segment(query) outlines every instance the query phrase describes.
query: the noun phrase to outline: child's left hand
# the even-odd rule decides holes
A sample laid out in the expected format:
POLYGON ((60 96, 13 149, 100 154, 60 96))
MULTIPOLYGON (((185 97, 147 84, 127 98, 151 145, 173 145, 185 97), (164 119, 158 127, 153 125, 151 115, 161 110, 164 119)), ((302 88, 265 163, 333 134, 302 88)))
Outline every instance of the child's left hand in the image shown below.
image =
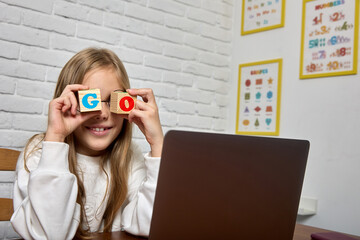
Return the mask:
POLYGON ((152 157, 160 157, 162 149, 163 142, 163 138, 164 138, 159 117, 158 109, 152 89, 128 89, 127 91, 130 95, 134 96, 138 96, 142 97, 143 101, 140 100, 136 101, 135 107, 129 114, 127 118, 129 121, 135 123, 139 128, 145 136, 146 139, 150 145, 151 149, 151 153, 152 157))

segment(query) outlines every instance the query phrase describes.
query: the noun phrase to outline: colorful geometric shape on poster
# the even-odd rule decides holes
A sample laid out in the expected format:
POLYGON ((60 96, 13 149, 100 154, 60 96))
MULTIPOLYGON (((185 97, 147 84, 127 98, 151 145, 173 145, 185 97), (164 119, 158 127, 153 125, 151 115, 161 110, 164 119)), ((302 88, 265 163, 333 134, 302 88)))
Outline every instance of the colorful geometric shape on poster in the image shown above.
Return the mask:
POLYGON ((262 85, 263 81, 262 79, 256 79, 256 85, 262 85))
POLYGON ((273 83, 273 79, 271 78, 268 79, 268 84, 272 84, 273 83))
POLYGON ((272 120, 271 118, 268 118, 265 120, 267 125, 269 126, 271 124, 272 120))
POLYGON ((244 126, 248 126, 250 123, 250 121, 246 119, 246 120, 243 121, 243 124, 244 126))
POLYGON ((245 82, 245 86, 248 87, 251 85, 251 80, 249 79, 248 78, 245 82))
POLYGON ((259 122, 259 120, 257 118, 254 125, 257 127, 260 125, 259 122))
POLYGON ((272 91, 268 91, 267 94, 267 98, 270 99, 273 97, 273 92, 272 91))
POLYGON ((245 100, 250 100, 250 93, 245 93, 245 100))
POLYGON ((257 112, 259 112, 261 109, 258 105, 254 110, 257 112))
POLYGON ((272 112, 273 110, 272 111, 272 106, 267 106, 266 108, 266 112, 272 112))
POLYGON ((248 108, 249 107, 246 107, 244 113, 249 113, 250 112, 248 108))
POLYGON ((262 93, 258 92, 256 94, 256 99, 260 99, 261 98, 261 94, 262 93))

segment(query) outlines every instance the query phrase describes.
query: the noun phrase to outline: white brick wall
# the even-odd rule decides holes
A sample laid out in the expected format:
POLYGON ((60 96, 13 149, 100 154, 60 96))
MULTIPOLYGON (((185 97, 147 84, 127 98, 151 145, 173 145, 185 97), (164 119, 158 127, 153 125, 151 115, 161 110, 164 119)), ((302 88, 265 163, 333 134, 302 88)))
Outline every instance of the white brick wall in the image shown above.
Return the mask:
MULTIPOLYGON (((183 129, 222 132, 226 131, 228 97, 229 89, 233 26, 233 0, 106 0, 102 1, 88 0, 38 0, 34 1, 18 0, 0 0, 0 147, 21 149, 29 137, 36 133, 46 131, 48 102, 52 97, 55 85, 62 66, 78 51, 89 46, 106 47, 116 52, 125 64, 133 87, 148 87, 153 88, 160 110, 160 116, 165 132, 171 129, 183 129)), ((0 192, 11 196, 11 185, 6 179, 6 174, 0 173, 0 192)), ((0 223, 0 240, 16 236, 7 223, 0 223)), ((134 137, 146 152, 148 147, 140 132, 136 129, 134 137)))

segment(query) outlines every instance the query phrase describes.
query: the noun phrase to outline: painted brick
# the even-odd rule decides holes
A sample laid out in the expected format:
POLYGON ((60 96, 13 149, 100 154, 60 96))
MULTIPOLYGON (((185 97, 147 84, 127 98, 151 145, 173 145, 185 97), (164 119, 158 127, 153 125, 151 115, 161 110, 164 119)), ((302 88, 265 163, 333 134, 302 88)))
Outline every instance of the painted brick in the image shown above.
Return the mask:
POLYGON ((28 140, 35 134, 36 134, 36 132, 32 132, 13 130, 10 131, 6 130, 1 130, 0 128, 0 136, 1 134, 0 142, 0 146, 6 147, 9 148, 23 148, 28 140))
POLYGON ((85 5, 96 8, 100 10, 107 10, 118 13, 122 14, 124 13, 125 3, 121 1, 113 0, 100 1, 96 0, 79 0, 79 3, 83 5, 85 5))
POLYGON ((212 93, 210 92, 199 91, 199 90, 191 88, 180 88, 179 91, 179 97, 181 100, 193 102, 198 103, 210 104, 212 101, 214 97, 212 93))
POLYGON ((193 75, 180 73, 174 72, 165 72, 163 75, 162 81, 164 82, 171 83, 175 84, 179 86, 192 86, 194 77, 193 75))
POLYGON ((157 97, 172 98, 176 98, 177 96, 177 87, 171 84, 165 84, 150 82, 143 82, 141 86, 143 88, 149 88, 153 89, 154 95, 157 97))
POLYGON ((231 56, 232 52, 232 50, 231 45, 228 44, 218 43, 216 45, 216 52, 223 55, 227 56, 231 56))
POLYGON ((214 68, 213 75, 214 79, 221 80, 227 82, 231 81, 230 80, 230 73, 231 75, 230 69, 226 69, 222 68, 223 69, 216 68, 215 70, 214 68))
POLYGON ((217 105, 217 106, 224 107, 228 106, 229 104, 229 97, 221 94, 215 94, 215 101, 217 105))
POLYGON ((92 40, 103 42, 111 44, 115 44, 115 45, 119 43, 121 39, 121 33, 118 31, 88 24, 84 23, 80 23, 79 22, 78 27, 77 37, 92 40))
POLYGON ((43 101, 35 99, 21 97, 19 96, 0 95, 0 110, 10 112, 26 113, 41 114, 43 109, 43 101))
POLYGON ((164 49, 164 54, 165 56, 178 58, 186 60, 196 60, 197 56, 197 51, 191 48, 186 47, 173 44, 168 44, 164 49))
POLYGON ((16 0, 1 0, 2 2, 21 7, 27 8, 38 11, 50 14, 52 13, 53 1, 43 0, 30 1, 16 0))
POLYGON ((13 117, 14 116, 10 113, 2 112, 0 112, 0 129, 10 129, 12 125, 13 117))
POLYGON ((192 47, 203 50, 213 52, 215 51, 215 43, 213 40, 204 38, 200 36, 192 35, 189 34, 185 36, 184 41, 185 44, 192 47))
POLYGON ((47 127, 47 118, 48 117, 39 115, 19 114, 14 114, 13 123, 13 128, 16 130, 25 130, 32 131, 45 132, 47 127), (33 124, 28 124, 31 122, 33 124))
POLYGON ((102 25, 103 23, 103 12, 96 9, 90 9, 87 16, 87 21, 94 24, 98 25, 102 25))
POLYGON ((156 40, 135 35, 126 35, 124 38, 123 44, 127 47, 145 51, 149 52, 158 53, 162 53, 163 46, 164 45, 157 40, 156 40))
POLYGON ((175 43, 181 43, 183 42, 184 34, 181 32, 175 29, 171 29, 160 26, 154 25, 149 25, 147 30, 147 34, 151 37, 162 40, 169 41, 175 43))
POLYGON ((219 26, 225 29, 230 30, 232 27, 232 18, 227 17, 218 15, 216 19, 219 26))
POLYGON ((190 19, 197 21, 203 22, 208 24, 215 25, 216 23, 216 19, 213 13, 206 11, 202 9, 196 8, 189 8, 187 12, 187 17, 190 19))
POLYGON ((164 21, 163 16, 159 11, 140 6, 135 4, 127 4, 125 8, 125 11, 124 15, 126 16, 135 18, 149 22, 160 24, 163 24, 164 21))
POLYGON ((53 94, 55 89, 55 84, 53 83, 46 83, 38 82, 23 80, 19 80, 17 86, 17 94, 21 96, 37 98, 48 99, 52 99, 53 94))
POLYGON ((194 114, 196 113, 196 109, 194 104, 189 102, 182 101, 176 100, 167 99, 166 101, 164 98, 161 102, 161 106, 169 112, 173 112, 181 114, 194 114))
POLYGON ((183 65, 183 71, 187 73, 192 73, 192 74, 204 76, 209 77, 211 76, 211 68, 202 64, 201 64, 194 62, 185 62, 183 65))
POLYGON ((174 1, 178 2, 191 6, 197 7, 201 7, 201 0, 176 0, 174 1))
POLYGON ((32 27, 38 29, 42 29, 56 32, 64 34, 69 36, 73 36, 75 35, 76 27, 76 22, 72 20, 70 20, 60 17, 43 14, 36 13, 30 12, 25 12, 23 15, 23 24, 26 26, 32 27))
POLYGON ((155 55, 148 55, 150 56, 145 56, 145 60, 144 62, 145 66, 149 66, 151 67, 169 70, 174 71, 181 71, 181 61, 180 61, 176 59, 166 57, 155 55))
POLYGON ((50 44, 53 50, 62 50, 69 51, 75 53, 83 49, 87 46, 96 46, 100 44, 94 41, 84 39, 72 38, 63 35, 57 34, 52 34, 50 38, 50 44))
POLYGON ((212 91, 213 92, 226 94, 227 92, 226 90, 224 93, 224 89, 227 89, 226 83, 222 81, 215 80, 208 78, 199 77, 196 81, 196 87, 202 90, 212 91))
POLYGON ((48 48, 49 46, 49 33, 26 27, 22 26, 12 25, 1 23, 0 24, 0 39, 21 44, 36 46, 48 48))
POLYGON ((186 32, 197 34, 199 34, 200 33, 201 25, 200 26, 198 22, 191 21, 180 17, 169 16, 166 16, 165 19, 165 25, 171 28, 175 28, 183 31, 186 32))
POLYGON ((197 129, 210 129, 212 124, 212 119, 207 117, 203 117, 191 115, 181 115, 179 116, 178 125, 181 127, 189 127, 197 129))
POLYGON ((175 2, 170 1, 166 0, 149 0, 149 2, 148 6, 151 8, 152 8, 180 16, 184 16, 185 15, 186 7, 182 5, 175 2))
POLYGON ((127 65, 125 66, 128 74, 130 78, 145 80, 157 81, 157 82, 161 81, 161 71, 158 69, 146 68, 142 66, 132 65, 125 64, 127 65))
POLYGON ((0 22, 4 22, 16 24, 20 24, 21 20, 21 14, 20 10, 15 7, 9 6, 5 4, 1 3, 0 4, 0 22))
POLYGON ((146 26, 145 22, 135 19, 119 15, 120 14, 106 13, 104 15, 104 26, 106 26, 112 28, 123 30, 134 33, 143 35, 146 31, 146 26))
POLYGON ((51 67, 50 66, 47 70, 46 75, 46 81, 49 82, 54 82, 56 83, 60 74, 61 70, 61 68, 51 67))
POLYGON ((197 111, 200 117, 201 116, 217 118, 225 118, 226 111, 222 108, 216 106, 212 106, 207 104, 206 105, 202 104, 197 104, 196 109, 197 107, 197 111))
POLYGON ((13 78, 1 75, 0 76, 0 93, 10 94, 14 94, 17 80, 13 78))
POLYGON ((204 0, 202 3, 203 8, 204 8, 210 11, 221 14, 225 16, 232 17, 233 8, 229 5, 218 1, 210 0, 204 0))
POLYGON ((0 41, 0 49, 1 49, 0 53, 0 57, 2 57, 10 59, 18 59, 19 57, 20 50, 20 46, 17 44, 9 42, 4 41, 0 41))
MULTIPOLYGON (((13 189, 13 183, 15 180, 15 171, 2 171, 0 177, 0 186, 3 183, 10 183, 9 185, 11 186, 11 190, 13 189)), ((5 197, 5 196, 1 194, 3 194, 0 190, 0 198, 3 197, 5 197)), ((12 198, 13 194, 12 196, 12 190, 11 193, 11 194, 7 196, 6 197, 8 197, 12 198)))
POLYGON ((118 56, 121 60, 123 62, 138 64, 142 65, 144 56, 144 53, 136 50, 122 48, 120 49, 113 49, 113 50, 118 56))
POLYGON ((61 1, 56 1, 54 5, 54 14, 57 15, 72 19, 81 20, 86 20, 89 8, 79 5, 72 3, 61 1))
POLYGON ((227 125, 227 121, 223 119, 214 119, 213 121, 213 125, 212 129, 216 131, 222 132, 226 131, 227 125))
POLYGON ((63 67, 66 63, 72 56, 73 54, 65 52, 59 51, 55 51, 38 48, 30 47, 25 47, 22 49, 21 58, 22 60, 28 62, 39 64, 58 67, 63 67))
POLYGON ((228 43, 231 41, 232 37, 232 33, 226 30, 217 28, 212 26, 204 26, 202 29, 202 36, 203 36, 217 40, 228 43))
POLYGON ((173 127, 175 127, 177 124, 177 115, 176 113, 172 113, 160 111, 159 114, 160 120, 162 124, 162 126, 173 127))
POLYGON ((199 55, 199 59, 201 63, 203 63, 214 66, 221 67, 229 67, 230 57, 227 57, 211 53, 202 53, 199 55))
POLYGON ((39 81, 44 81, 46 73, 46 67, 33 64, 16 61, 3 59, 0 58, 0 74, 6 75, 8 76, 17 77, 36 80, 39 81))

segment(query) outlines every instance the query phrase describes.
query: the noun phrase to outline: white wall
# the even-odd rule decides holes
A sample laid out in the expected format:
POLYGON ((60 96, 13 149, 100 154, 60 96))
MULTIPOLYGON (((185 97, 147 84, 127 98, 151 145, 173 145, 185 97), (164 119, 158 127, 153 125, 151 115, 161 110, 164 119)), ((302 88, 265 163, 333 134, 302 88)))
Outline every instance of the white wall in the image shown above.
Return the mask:
POLYGON ((304 80, 299 80, 299 71, 302 1, 288 0, 286 4, 285 27, 265 32, 241 36, 240 32, 241 14, 241 1, 235 1, 233 50, 231 99, 229 107, 230 114, 229 118, 228 131, 234 133, 235 129, 236 105, 238 70, 238 64, 277 58, 283 58, 282 99, 281 104, 280 137, 309 139, 311 144, 302 196, 318 198, 318 212, 315 216, 298 218, 298 222, 319 227, 360 235, 360 150, 358 138, 360 134, 359 116, 360 112, 360 86, 359 75, 344 76, 327 78, 320 78, 304 80))
MULTIPOLYGON (((0 0, 0 147, 21 149, 30 136, 46 130, 48 102, 52 97, 56 81, 62 67, 77 51, 90 46, 97 46, 109 48, 115 51, 123 61, 128 72, 133 87, 153 87, 159 107, 160 116, 165 132, 172 128, 222 132, 226 131, 228 96, 230 81, 231 50, 233 15, 233 0, 107 0, 99 1, 77 0, 38 0, 34 1, 20 0, 0 0)), ((0 173, 0 197, 10 197, 12 193, 13 173, 0 173)), ((0 239, 15 235, 9 227, 9 223, 1 222, 0 227, 0 239)), ((135 132, 135 138, 145 152, 149 149, 139 130, 135 132)))

